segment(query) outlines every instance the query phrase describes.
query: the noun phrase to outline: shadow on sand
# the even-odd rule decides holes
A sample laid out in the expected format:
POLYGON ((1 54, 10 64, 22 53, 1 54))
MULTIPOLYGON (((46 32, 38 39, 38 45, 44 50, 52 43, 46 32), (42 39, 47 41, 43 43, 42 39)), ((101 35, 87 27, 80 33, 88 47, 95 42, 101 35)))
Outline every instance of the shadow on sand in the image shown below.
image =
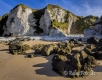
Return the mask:
POLYGON ((51 77, 54 76, 52 77, 56 76, 54 77, 59 76, 59 75, 52 70, 52 61, 53 55, 49 55, 51 56, 45 57, 48 61, 47 63, 44 63, 33 65, 33 67, 42 67, 41 69, 33 70, 37 73, 35 74, 44 75, 51 77))
POLYGON ((3 49, 1 50, 0 51, 9 51, 9 49, 3 49))
POLYGON ((92 70, 95 72, 102 72, 102 65, 100 65, 98 66, 92 70))

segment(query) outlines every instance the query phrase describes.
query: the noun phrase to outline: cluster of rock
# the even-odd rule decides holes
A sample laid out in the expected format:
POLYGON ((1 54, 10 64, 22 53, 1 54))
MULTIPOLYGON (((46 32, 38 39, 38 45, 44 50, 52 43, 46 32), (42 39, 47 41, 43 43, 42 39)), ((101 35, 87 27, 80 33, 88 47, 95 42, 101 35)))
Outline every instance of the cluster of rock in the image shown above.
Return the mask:
POLYGON ((66 54, 59 52, 55 55, 54 56, 52 64, 53 68, 54 71, 63 76, 69 77, 73 77, 71 78, 76 77, 81 77, 86 76, 91 74, 92 68, 97 66, 97 64, 96 59, 92 56, 87 55, 84 51, 80 51, 82 52, 77 53, 79 52, 75 53, 72 54, 72 53, 66 55, 66 54), (66 70, 67 74, 65 72, 66 70), (84 71, 83 72, 83 73, 80 72, 84 71), (89 74, 86 74, 87 73, 89 74))
POLYGON ((34 54, 41 54, 43 56, 48 56, 54 53, 56 43, 55 45, 51 44, 46 45, 42 44, 38 44, 40 45, 35 45, 31 48, 35 51, 34 54))
POLYGON ((23 45, 21 41, 18 39, 16 39, 10 42, 9 43, 9 49, 10 53, 14 55, 19 54, 27 54, 24 52, 30 49, 30 46, 26 44, 23 45))
POLYGON ((86 53, 92 56, 97 59, 102 60, 102 39, 99 40, 99 39, 92 37, 90 39, 89 38, 87 42, 89 43, 84 50, 86 53))
POLYGON ((73 77, 71 78, 76 77, 80 77, 87 76, 87 75, 91 74, 92 70, 92 68, 97 66, 97 64, 96 59, 92 56, 91 56, 88 54, 83 50, 79 51, 81 50, 74 50, 71 48, 75 47, 75 44, 69 45, 71 44, 67 43, 63 45, 60 45, 62 46, 58 49, 60 50, 57 50, 52 60, 52 66, 54 71, 63 76, 69 77, 73 77), (84 71, 83 72, 83 73, 80 72, 84 71), (90 74, 86 74, 87 73, 88 73, 90 74))
MULTIPOLYGON (((73 77, 82 77, 90 75, 92 72, 92 68, 96 67, 97 65, 98 67, 98 64, 96 60, 97 59, 98 59, 102 60, 102 39, 98 40, 97 38, 92 37, 88 39, 87 38, 87 43, 83 43, 81 39, 75 40, 77 39, 72 39, 68 42, 64 42, 49 44, 46 45, 42 44, 34 45, 31 49, 35 50, 33 54, 29 54, 28 57, 32 58, 36 56, 34 55, 41 54, 43 56, 48 56, 52 54, 54 54, 54 56, 52 60, 52 70, 53 70, 59 74, 63 76, 75 78, 73 77), (80 47, 80 49, 77 49, 77 47, 80 47)), ((9 43, 9 49, 11 54, 25 54, 25 51, 30 49, 29 45, 22 45, 21 41, 23 40, 21 39, 17 39, 12 41, 9 43)))

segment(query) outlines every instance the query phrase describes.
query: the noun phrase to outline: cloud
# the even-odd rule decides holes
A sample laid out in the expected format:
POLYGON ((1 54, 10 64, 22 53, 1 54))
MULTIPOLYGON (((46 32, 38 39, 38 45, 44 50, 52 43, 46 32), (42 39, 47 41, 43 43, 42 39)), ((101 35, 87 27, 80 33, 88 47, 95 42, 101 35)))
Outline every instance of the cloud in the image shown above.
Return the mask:
POLYGON ((62 0, 62 1, 64 4, 64 8, 65 8, 70 11, 77 15, 83 15, 85 14, 82 14, 82 10, 84 10, 80 8, 82 7, 80 7, 77 5, 76 5, 69 0, 62 0))
POLYGON ((70 1, 66 0, 61 0, 64 4, 68 5, 68 6, 72 4, 70 1))
POLYGON ((13 7, 3 1, 1 0, 0 0, 0 4, 6 7, 11 9, 13 7))
MULTIPOLYGON (((62 0, 62 2, 66 5, 65 9, 66 8, 77 15, 81 16, 85 16, 90 15, 99 16, 99 18, 102 14, 102 5, 98 5, 100 4, 98 1, 94 0, 77 0, 80 2, 73 3, 71 3, 75 1, 74 0, 70 1, 72 0, 62 0), (96 4, 95 5, 95 3, 96 3, 96 4)), ((102 2, 101 0, 100 2, 102 2)))
POLYGON ((12 8, 13 7, 1 0, 0 1, 0 16, 4 15, 4 14, 9 12, 12 8))
POLYGON ((102 15, 102 6, 94 6, 96 5, 92 6, 91 7, 88 3, 84 3, 86 4, 83 4, 84 9, 85 8, 87 16, 88 15, 100 16, 99 17, 102 15))

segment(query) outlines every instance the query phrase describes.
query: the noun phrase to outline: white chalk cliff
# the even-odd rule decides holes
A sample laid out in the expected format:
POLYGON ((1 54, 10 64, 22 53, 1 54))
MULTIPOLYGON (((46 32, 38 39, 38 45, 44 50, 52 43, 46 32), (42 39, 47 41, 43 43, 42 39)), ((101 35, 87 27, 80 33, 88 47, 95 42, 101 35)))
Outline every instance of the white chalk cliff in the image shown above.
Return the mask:
POLYGON ((8 21, 7 19, 6 27, 5 25, 3 29, 4 29, 3 37, 5 35, 9 35, 11 33, 15 36, 20 36, 18 35, 27 36, 32 36, 34 34, 34 30, 33 27, 37 25, 35 23, 36 21, 33 14, 31 9, 27 7, 26 8, 21 6, 20 4, 19 6, 17 6, 12 10, 11 11, 8 16, 8 21))
MULTIPOLYGON (((18 5, 10 11, 9 15, 7 16, 6 17, 7 19, 5 20, 5 15, 4 17, 0 22, 1 22, 0 25, 0 30, 2 33, 0 35, 4 36, 7 35, 13 34, 15 36, 30 36, 41 35, 58 36, 64 36, 68 35, 72 32, 75 32, 75 28, 76 30, 78 33, 78 31, 81 32, 78 29, 82 28, 82 26, 87 27, 84 24, 85 21, 83 20, 84 18, 82 18, 64 9, 57 5, 52 5, 50 4, 45 7, 45 8, 38 10, 32 9, 23 4, 20 4, 18 5), (80 27, 80 28, 76 28, 77 27, 80 25, 78 24, 83 24, 80 27), (1 25, 2 22, 7 23, 1 25)), ((84 34, 87 35, 92 34, 92 35, 96 34, 100 34, 101 32, 101 23, 100 25, 96 25, 93 27, 89 29, 84 31, 84 34)), ((85 18, 86 19, 87 19, 91 20, 90 16, 89 18, 85 18)), ((86 22, 90 22, 89 25, 91 22, 87 20, 86 20, 86 22)))
POLYGON ((39 27, 42 29, 43 29, 44 32, 42 33, 47 35, 50 34, 50 36, 53 35, 59 36, 59 33, 61 35, 65 34, 63 35, 67 35, 70 34, 70 30, 73 24, 76 20, 76 16, 69 12, 69 13, 65 10, 61 8, 60 7, 55 5, 51 5, 49 4, 46 8, 44 12, 44 16, 43 14, 41 18, 40 19, 40 23, 39 21, 40 25, 39 27), (53 21, 54 20, 55 20, 59 23, 65 23, 69 25, 63 25, 63 27, 67 27, 67 29, 63 29, 59 27, 57 26, 59 25, 55 25, 56 29, 54 30, 53 25, 52 27, 53 21), (58 31, 56 33, 54 32, 53 34, 53 30, 54 31, 58 31))

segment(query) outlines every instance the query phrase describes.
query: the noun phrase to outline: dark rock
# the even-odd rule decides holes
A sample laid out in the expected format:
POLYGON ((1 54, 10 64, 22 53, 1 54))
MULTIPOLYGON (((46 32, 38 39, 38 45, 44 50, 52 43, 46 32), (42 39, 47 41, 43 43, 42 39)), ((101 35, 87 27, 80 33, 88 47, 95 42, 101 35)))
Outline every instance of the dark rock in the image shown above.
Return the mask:
POLYGON ((21 43, 17 40, 13 40, 15 41, 11 41, 9 44, 9 49, 10 53, 14 55, 17 54, 25 54, 25 51, 30 49, 30 46, 26 44, 25 45, 21 45, 23 44, 21 43))
POLYGON ((78 41, 82 41, 82 38, 79 38, 78 41))
POLYGON ((77 39, 70 39, 70 41, 68 42, 73 43, 77 43, 77 39))
POLYGON ((88 39, 87 38, 87 43, 91 44, 95 44, 99 43, 99 40, 97 38, 93 37, 92 37, 88 39))
POLYGON ((34 58, 34 54, 29 54, 28 57, 30 58, 34 58))
POLYGON ((51 45, 46 45, 42 48, 41 53, 43 56, 48 56, 52 54, 53 52, 53 46, 51 45))
POLYGON ((67 61, 67 57, 68 56, 64 55, 55 54, 52 60, 64 61, 67 61))
POLYGON ((81 52, 74 54, 70 55, 70 58, 69 56, 68 58, 69 55, 63 55, 63 56, 59 54, 55 54, 52 61, 52 67, 54 71, 63 76, 69 77, 73 77, 71 78, 76 77, 81 77, 89 75, 90 74, 85 75, 85 71, 86 72, 91 74, 92 68, 97 66, 97 63, 94 57, 92 56, 87 55, 84 51, 81 51, 81 52), (83 72, 81 75, 82 70, 83 72))
POLYGON ((101 40, 100 38, 99 43, 102 43, 102 39, 101 40))
POLYGON ((35 51, 35 54, 41 54, 41 51, 44 45, 45 44, 37 44, 39 45, 35 45, 31 48, 35 51))

